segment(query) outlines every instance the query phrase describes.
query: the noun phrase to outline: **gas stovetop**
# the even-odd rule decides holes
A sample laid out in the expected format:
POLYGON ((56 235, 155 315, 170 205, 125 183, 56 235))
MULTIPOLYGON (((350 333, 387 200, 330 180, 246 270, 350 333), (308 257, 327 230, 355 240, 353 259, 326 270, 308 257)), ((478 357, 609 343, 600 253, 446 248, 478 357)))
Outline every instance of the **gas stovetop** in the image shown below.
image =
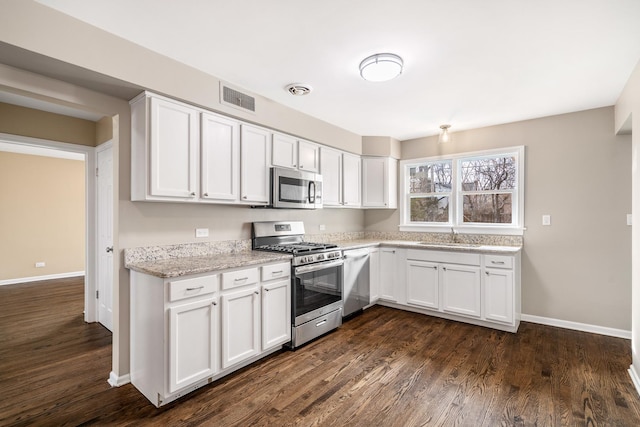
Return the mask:
POLYGON ((258 250, 287 253, 294 256, 292 263, 293 266, 298 266, 320 262, 333 260, 342 259, 342 253, 336 244, 308 242, 304 241, 304 226, 302 222, 298 221, 281 221, 279 222, 254 222, 252 228, 252 246, 254 250, 258 250))
POLYGON ((298 243, 284 244, 273 244, 256 247, 253 249, 260 250, 289 253, 294 255, 303 254, 308 254, 327 250, 337 248, 337 245, 325 243, 303 242, 298 243))

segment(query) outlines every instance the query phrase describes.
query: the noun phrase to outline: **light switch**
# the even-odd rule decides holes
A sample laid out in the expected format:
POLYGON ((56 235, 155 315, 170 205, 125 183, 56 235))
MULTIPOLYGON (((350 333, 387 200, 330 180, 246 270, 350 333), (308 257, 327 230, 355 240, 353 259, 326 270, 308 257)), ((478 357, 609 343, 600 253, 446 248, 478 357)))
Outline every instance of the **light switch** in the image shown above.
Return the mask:
POLYGON ((36 268, 44 268, 46 266, 45 262, 36 262, 35 265, 36 268))
POLYGON ((551 216, 549 215, 543 215, 542 218, 542 225, 546 226, 550 226, 551 224, 551 216))
POLYGON ((627 214, 627 225, 631 226, 632 224, 632 214, 627 214))
POLYGON ((198 228, 195 230, 195 234, 196 238, 210 237, 209 236, 209 229, 207 228, 198 228))

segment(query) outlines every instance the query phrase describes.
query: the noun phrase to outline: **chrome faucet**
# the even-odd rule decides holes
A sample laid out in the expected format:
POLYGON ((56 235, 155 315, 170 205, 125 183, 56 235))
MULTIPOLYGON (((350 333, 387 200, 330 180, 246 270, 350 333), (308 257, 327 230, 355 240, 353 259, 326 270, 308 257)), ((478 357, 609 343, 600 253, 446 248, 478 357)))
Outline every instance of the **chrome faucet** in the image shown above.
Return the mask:
POLYGON ((453 243, 457 243, 457 233, 454 229, 454 227, 451 227, 451 242, 453 243))

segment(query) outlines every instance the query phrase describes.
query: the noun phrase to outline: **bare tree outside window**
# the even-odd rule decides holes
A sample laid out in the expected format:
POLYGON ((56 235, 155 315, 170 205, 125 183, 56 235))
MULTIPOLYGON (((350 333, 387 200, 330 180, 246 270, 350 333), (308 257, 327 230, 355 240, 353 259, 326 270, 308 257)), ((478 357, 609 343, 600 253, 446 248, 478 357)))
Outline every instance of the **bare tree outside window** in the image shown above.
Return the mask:
POLYGON ((512 223, 512 215, 513 205, 512 194, 517 184, 517 164, 515 156, 466 159, 460 161, 460 170, 463 201, 463 223, 493 223, 497 224, 512 223))
POLYGON ((410 218, 410 222, 449 222, 449 209, 452 181, 452 161, 431 163, 409 167, 410 218))

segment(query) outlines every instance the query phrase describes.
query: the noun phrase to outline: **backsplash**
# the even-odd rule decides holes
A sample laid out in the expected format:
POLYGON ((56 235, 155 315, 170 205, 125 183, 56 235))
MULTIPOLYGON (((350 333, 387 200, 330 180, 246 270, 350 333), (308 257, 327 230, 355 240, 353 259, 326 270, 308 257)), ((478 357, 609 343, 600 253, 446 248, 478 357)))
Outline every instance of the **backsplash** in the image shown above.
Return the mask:
POLYGON ((166 259, 190 257, 201 257, 222 254, 230 254, 251 251, 251 239, 244 240, 236 240, 196 243, 177 244, 171 245, 130 248, 124 249, 124 256, 125 266, 130 264, 151 261, 156 261, 166 259))
POLYGON ((432 243, 454 243, 477 244, 503 246, 523 246, 523 236, 479 234, 455 234, 452 239, 452 233, 430 233, 408 232, 381 232, 369 231, 365 233, 365 239, 378 240, 393 240, 416 241, 422 241, 432 243))

